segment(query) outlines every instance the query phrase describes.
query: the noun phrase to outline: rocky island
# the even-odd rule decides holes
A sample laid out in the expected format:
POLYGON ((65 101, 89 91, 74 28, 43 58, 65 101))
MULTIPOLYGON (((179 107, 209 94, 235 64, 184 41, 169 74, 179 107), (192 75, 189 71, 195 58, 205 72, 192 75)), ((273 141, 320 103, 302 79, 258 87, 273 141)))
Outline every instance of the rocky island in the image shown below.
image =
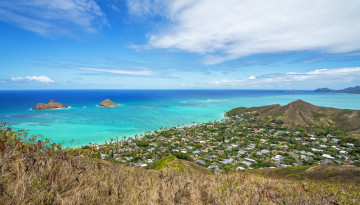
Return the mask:
POLYGON ((60 103, 55 101, 56 100, 51 100, 46 104, 42 103, 38 103, 33 109, 34 110, 43 110, 58 109, 62 109, 67 108, 70 106, 66 106, 60 103))
POLYGON ((103 107, 115 107, 119 105, 117 104, 112 101, 108 99, 105 100, 98 105, 98 106, 103 107))

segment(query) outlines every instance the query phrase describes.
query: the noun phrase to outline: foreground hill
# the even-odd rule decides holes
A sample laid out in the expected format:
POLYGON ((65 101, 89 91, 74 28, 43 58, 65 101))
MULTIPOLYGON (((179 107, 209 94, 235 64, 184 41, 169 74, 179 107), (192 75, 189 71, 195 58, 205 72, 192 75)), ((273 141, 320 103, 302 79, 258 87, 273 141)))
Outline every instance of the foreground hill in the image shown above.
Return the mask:
POLYGON ((331 92, 346 93, 356 94, 360 94, 360 86, 354 86, 356 87, 351 87, 340 90, 336 90, 327 88, 320 88, 315 90, 315 92, 331 92))
MULTIPOLYGON (((1 204, 264 204, 353 204, 360 203, 360 196, 353 193, 359 193, 359 168, 353 168, 352 182, 335 178, 336 183, 330 182, 331 173, 325 172, 323 181, 313 180, 296 180, 285 178, 264 177, 260 174, 244 172, 223 174, 216 175, 205 171, 196 164, 177 159, 171 155, 160 160, 150 169, 127 167, 123 166, 118 163, 102 160, 97 157, 101 154, 95 149, 62 149, 60 144, 50 144, 46 141, 37 141, 33 138, 27 139, 27 134, 21 131, 15 131, 3 126, 0 132, 0 198, 1 204)), ((297 173, 297 169, 288 171, 289 173, 297 173)))
POLYGON ((302 126, 309 127, 331 127, 351 131, 360 129, 360 110, 336 109, 337 108, 322 107, 316 106, 301 100, 297 100, 284 106, 278 105, 278 104, 266 106, 249 108, 241 107, 233 109, 226 114, 229 116, 233 116, 245 112, 249 112, 253 113, 258 121, 270 122, 278 120, 286 127, 302 126))

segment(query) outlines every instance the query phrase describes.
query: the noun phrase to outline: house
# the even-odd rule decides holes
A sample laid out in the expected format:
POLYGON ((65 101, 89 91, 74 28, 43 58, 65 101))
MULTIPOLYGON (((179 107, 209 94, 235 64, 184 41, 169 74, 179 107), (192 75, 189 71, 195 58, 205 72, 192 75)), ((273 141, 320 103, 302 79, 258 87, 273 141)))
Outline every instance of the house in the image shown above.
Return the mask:
POLYGON ((240 166, 236 168, 236 171, 244 170, 246 169, 240 166))
POLYGON ((304 155, 300 155, 300 158, 303 160, 308 160, 308 158, 304 155))
POLYGON ((226 159, 221 161, 221 163, 226 164, 230 164, 235 160, 231 158, 230 159, 226 159))
POLYGON ((324 157, 328 159, 334 159, 334 157, 333 157, 328 154, 323 154, 322 157, 324 157))
POLYGON ((315 156, 315 154, 311 152, 307 152, 306 155, 313 156, 315 156))
POLYGON ((214 169, 218 168, 218 165, 214 164, 211 165, 206 168, 209 169, 214 169))
POLYGON ((337 137, 330 134, 327 134, 328 139, 329 138, 332 138, 337 137))
POLYGON ((217 157, 219 156, 214 154, 208 157, 212 158, 216 158, 214 159, 219 158, 217 157))
POLYGON ((345 156, 349 153, 347 151, 339 151, 340 156, 345 156))
POLYGON ((354 147, 354 144, 350 143, 345 144, 349 147, 354 147))
POLYGON ((251 166, 252 163, 247 161, 241 161, 240 163, 244 164, 248 166, 251 166))
POLYGON ((207 163, 203 160, 199 159, 199 160, 194 161, 198 163, 204 165, 207 163))
POLYGON ((260 151, 262 152, 260 153, 266 154, 270 153, 270 151, 266 149, 264 149, 260 151))
POLYGON ((198 150, 196 150, 191 152, 194 154, 200 154, 202 152, 198 150))
POLYGON ((292 134, 295 136, 296 136, 302 133, 298 131, 297 131, 292 134))
POLYGON ((244 150, 239 150, 238 153, 240 155, 245 154, 247 152, 244 150))
POLYGON ((246 161, 252 162, 256 162, 257 161, 249 158, 245 158, 246 161))
POLYGON ((277 155, 273 157, 272 156, 271 160, 279 161, 283 160, 283 156, 279 155, 277 155))
POLYGON ((338 143, 339 141, 339 139, 336 139, 334 138, 330 141, 333 143, 338 143))
POLYGON ((101 159, 106 159, 104 158, 110 157, 106 154, 101 154, 101 159))
POLYGON ((314 148, 311 148, 312 151, 317 152, 322 152, 323 150, 318 149, 314 148))

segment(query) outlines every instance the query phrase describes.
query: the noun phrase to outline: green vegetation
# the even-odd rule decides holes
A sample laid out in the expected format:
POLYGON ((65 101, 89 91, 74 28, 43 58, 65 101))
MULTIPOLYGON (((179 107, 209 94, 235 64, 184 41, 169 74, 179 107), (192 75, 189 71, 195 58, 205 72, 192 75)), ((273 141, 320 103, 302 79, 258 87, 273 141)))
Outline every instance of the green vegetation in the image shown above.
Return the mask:
POLYGON ((153 163, 149 166, 150 169, 159 170, 170 169, 176 171, 182 172, 186 172, 188 171, 186 167, 182 165, 178 159, 174 156, 173 155, 169 155, 169 156, 164 157, 161 159, 153 163))

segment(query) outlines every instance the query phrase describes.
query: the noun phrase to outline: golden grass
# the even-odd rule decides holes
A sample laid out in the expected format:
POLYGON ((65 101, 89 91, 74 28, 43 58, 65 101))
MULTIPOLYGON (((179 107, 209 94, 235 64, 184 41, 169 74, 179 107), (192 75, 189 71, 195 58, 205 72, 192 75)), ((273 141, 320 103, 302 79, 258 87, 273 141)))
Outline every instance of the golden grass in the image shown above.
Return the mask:
POLYGON ((168 169, 164 171, 148 170, 141 168, 124 167, 119 164, 90 157, 91 153, 82 153, 77 150, 61 150, 43 146, 41 143, 22 143, 11 136, 15 133, 8 132, 2 132, 0 147, 0 204, 7 204, 355 204, 360 203, 360 190, 358 186, 352 186, 348 184, 336 184, 307 180, 294 181, 294 180, 267 178, 252 173, 206 174, 191 172, 179 172, 168 169))

